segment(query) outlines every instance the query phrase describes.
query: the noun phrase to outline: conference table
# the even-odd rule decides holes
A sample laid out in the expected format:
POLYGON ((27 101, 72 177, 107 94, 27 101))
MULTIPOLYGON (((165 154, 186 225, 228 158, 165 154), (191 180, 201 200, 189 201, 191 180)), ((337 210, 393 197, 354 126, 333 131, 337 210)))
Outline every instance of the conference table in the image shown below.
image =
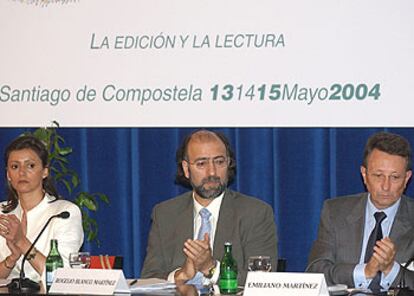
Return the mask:
MULTIPOLYGON (((143 293, 141 292, 129 294, 121 293, 116 293, 107 296, 123 296, 127 295, 146 296, 206 296, 220 296, 220 294, 215 294, 207 290, 203 291, 198 291, 194 286, 188 285, 177 286, 177 288, 175 291, 166 293, 167 292, 162 292, 158 293, 154 292, 148 293, 143 293)), ((46 293, 43 289, 36 293, 23 293, 9 294, 7 287, 0 287, 0 295, 22 295, 27 296, 31 295, 36 296, 34 295, 43 296, 49 296, 60 295, 58 296, 67 295, 80 295, 78 294, 70 294, 72 293, 64 294, 50 294, 46 293)), ((394 296, 399 294, 385 293, 381 295, 394 296)), ((242 289, 235 295, 239 296, 243 295, 242 289)), ((352 294, 355 296, 362 296, 365 294, 352 294)), ((87 296, 89 295, 82 294, 82 296, 87 296)), ((335 296, 335 293, 330 295, 335 296)), ((342 296, 347 294, 341 294, 342 296)))
MULTIPOLYGON (((192 285, 177 285, 175 291, 171 291, 167 292, 165 291, 145 293, 146 292, 137 292, 131 293, 131 295, 142 296, 150 296, 148 295, 157 296, 200 296, 217 295, 221 294, 215 294, 211 292, 207 288, 203 290, 199 291, 192 285)), ((48 294, 44 289, 42 284, 40 291, 33 293, 20 293, 10 294, 7 287, 0 287, 0 295, 46 295, 50 296, 55 295, 62 295, 64 294, 48 294)), ((126 295, 130 295, 123 293, 117 293, 107 296, 126 295)), ((68 291, 68 293, 64 295, 79 295, 77 294, 72 294, 68 291)), ((237 294, 238 295, 242 295, 242 290, 237 294)))
MULTIPOLYGON (((175 290, 170 290, 168 291, 162 290, 159 292, 134 292, 130 294, 124 293, 116 293, 107 296, 123 296, 127 295, 146 296, 209 296, 220 296, 220 294, 208 288, 204 288, 203 290, 197 290, 193 285, 177 285, 175 290)), ((70 293, 70 291, 66 294, 47 294, 42 284, 40 291, 33 293, 18 293, 10 294, 7 287, 0 287, 0 295, 40 295, 38 296, 46 295, 50 296, 57 295, 80 295, 78 294, 70 293)), ((380 295, 384 295, 390 296, 399 295, 397 291, 394 292, 392 291, 387 292, 380 295)), ((243 290, 241 287, 236 295, 239 296, 243 295, 243 290)), ((333 293, 329 295, 336 296, 344 296, 348 294, 337 294, 333 293)), ((350 294, 356 296, 363 295, 365 294, 350 294)), ((84 296, 86 294, 81 294, 84 296)))

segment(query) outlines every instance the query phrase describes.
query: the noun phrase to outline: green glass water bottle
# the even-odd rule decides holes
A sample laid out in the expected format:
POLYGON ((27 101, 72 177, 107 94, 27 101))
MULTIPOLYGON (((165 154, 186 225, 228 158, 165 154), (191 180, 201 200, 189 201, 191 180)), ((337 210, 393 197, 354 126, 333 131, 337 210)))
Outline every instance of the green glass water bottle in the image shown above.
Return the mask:
POLYGON ((54 276, 56 269, 63 267, 63 260, 58 250, 58 243, 56 239, 52 239, 50 242, 50 251, 46 259, 46 287, 48 291, 49 289, 52 284, 54 277, 54 276))
POLYGON ((224 244, 224 254, 220 264, 220 268, 219 287, 221 294, 236 294, 238 285, 237 278, 238 271, 237 270, 237 264, 235 260, 232 255, 232 245, 229 241, 224 244))

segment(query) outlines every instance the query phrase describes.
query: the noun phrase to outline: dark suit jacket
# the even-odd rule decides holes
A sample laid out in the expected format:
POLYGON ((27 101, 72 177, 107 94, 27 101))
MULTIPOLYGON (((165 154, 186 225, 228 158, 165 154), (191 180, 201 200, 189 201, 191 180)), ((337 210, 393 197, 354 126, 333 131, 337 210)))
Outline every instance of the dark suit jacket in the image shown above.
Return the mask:
MULTIPOLYGON (((321 216, 318 237, 311 250, 309 258, 309 264, 307 270, 311 272, 323 272, 329 285, 341 283, 353 287, 355 286, 353 279, 353 271, 355 266, 359 261, 362 247, 365 218, 365 211, 368 195, 367 193, 360 194, 327 200, 325 201, 321 216)), ((407 197, 403 196, 393 224, 389 236, 396 246, 397 250, 395 260, 400 263, 404 263, 414 256, 414 200, 407 197)), ((407 283, 412 289, 414 286, 414 272, 406 272, 406 277, 407 283)), ((400 281, 402 274, 401 270, 392 286, 397 286, 400 281)))
MULTIPOLYGON (((224 252, 224 244, 227 240, 233 244, 232 251, 238 265, 239 284, 244 284, 246 276, 249 256, 260 255, 269 255, 272 260, 272 266, 276 271, 277 253, 277 235, 272 208, 267 204, 257 199, 243 195, 239 193, 227 190, 224 196, 219 213, 214 242, 213 257, 220 261, 224 252)), ((193 211, 194 207, 193 203, 192 192, 187 193, 161 203, 155 206, 152 213, 152 225, 149 236, 146 256, 141 274, 142 278, 156 277, 161 278, 167 278, 169 273, 183 265, 185 258, 183 248, 185 240, 193 238, 193 211)))

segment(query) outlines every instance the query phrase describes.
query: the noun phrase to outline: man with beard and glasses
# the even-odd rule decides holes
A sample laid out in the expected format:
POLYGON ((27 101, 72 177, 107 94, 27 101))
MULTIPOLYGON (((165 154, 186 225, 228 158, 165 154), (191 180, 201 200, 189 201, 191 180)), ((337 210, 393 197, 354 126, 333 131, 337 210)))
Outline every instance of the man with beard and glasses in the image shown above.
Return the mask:
POLYGON ((155 206, 152 213, 152 226, 150 231, 147 252, 141 275, 142 278, 154 277, 167 279, 171 282, 201 285, 206 285, 218 282, 220 261, 223 255, 225 242, 231 242, 233 246, 233 255, 238 265, 238 276, 239 284, 244 284, 248 267, 248 257, 258 255, 271 256, 272 268, 276 271, 277 253, 277 236, 272 207, 262 201, 230 190, 226 187, 234 177, 236 168, 234 156, 227 139, 221 134, 206 130, 198 130, 186 137, 177 152, 177 181, 184 185, 190 186, 193 190, 172 199, 163 202, 155 206))

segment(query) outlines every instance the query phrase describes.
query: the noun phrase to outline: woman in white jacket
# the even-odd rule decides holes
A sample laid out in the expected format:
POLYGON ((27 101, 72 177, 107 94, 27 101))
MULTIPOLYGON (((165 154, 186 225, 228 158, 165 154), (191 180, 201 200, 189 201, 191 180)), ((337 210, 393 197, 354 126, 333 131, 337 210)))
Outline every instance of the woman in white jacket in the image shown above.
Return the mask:
POLYGON ((48 153, 44 144, 34 136, 21 136, 10 143, 5 152, 6 175, 8 186, 7 201, 2 203, 0 209, 0 278, 14 278, 19 276, 21 265, 21 260, 42 228, 50 217, 63 211, 68 211, 71 216, 67 219, 53 219, 28 256, 24 271, 26 276, 35 281, 40 280, 45 269, 45 263, 50 247, 50 239, 57 239, 59 251, 64 261, 64 265, 68 267, 68 257, 71 252, 78 252, 83 242, 83 234, 81 213, 78 207, 71 202, 61 199, 53 185, 48 165, 48 153))

